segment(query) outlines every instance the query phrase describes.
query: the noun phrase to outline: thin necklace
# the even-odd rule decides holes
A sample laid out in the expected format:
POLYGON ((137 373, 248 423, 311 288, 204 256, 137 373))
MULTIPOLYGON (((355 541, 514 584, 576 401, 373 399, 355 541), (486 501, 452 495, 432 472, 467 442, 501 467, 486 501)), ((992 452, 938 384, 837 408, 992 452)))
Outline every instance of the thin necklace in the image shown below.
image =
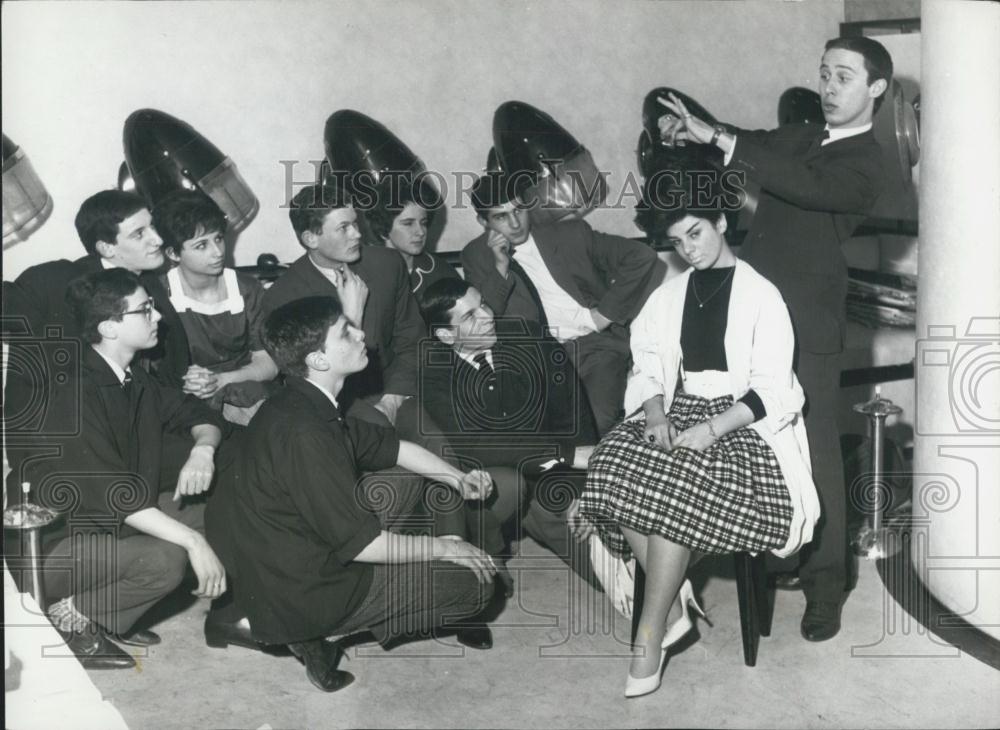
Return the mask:
POLYGON ((720 284, 710 295, 703 300, 699 297, 697 289, 696 279, 692 276, 692 291, 698 303, 699 310, 700 309, 723 288, 735 270, 735 267, 733 267, 720 284))

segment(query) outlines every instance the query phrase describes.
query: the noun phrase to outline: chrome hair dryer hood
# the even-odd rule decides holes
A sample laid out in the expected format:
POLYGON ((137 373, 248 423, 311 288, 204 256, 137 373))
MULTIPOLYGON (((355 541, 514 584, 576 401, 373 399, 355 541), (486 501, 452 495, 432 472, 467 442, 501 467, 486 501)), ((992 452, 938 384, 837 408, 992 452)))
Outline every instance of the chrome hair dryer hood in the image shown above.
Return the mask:
POLYGON ((181 188, 199 189, 213 199, 226 216, 231 231, 237 232, 247 227, 259 209, 259 202, 239 173, 235 164, 214 145, 187 123, 168 114, 154 109, 141 109, 132 113, 125 122, 123 136, 125 159, 131 178, 119 171, 119 188, 126 189, 132 183, 139 194, 153 207, 167 193, 181 188))
POLYGON ((4 134, 2 140, 2 229, 4 249, 26 240, 35 231, 42 226, 52 212, 53 201, 23 150, 4 134))
POLYGON ((372 192, 392 183, 395 177, 401 183, 416 184, 415 193, 420 203, 431 210, 441 205, 441 195, 434 180, 419 157, 383 124, 360 112, 344 108, 331 114, 325 123, 324 142, 327 167, 323 176, 345 177, 348 185, 360 194, 366 189, 372 192))
POLYGON ((599 172, 591 154, 578 140, 546 113, 524 102, 508 101, 498 107, 493 118, 493 141, 500 167, 509 175, 525 176, 530 182, 524 194, 526 203, 531 206, 533 220, 538 223, 548 223, 562 220, 583 218, 604 202, 607 195, 607 181, 599 172))

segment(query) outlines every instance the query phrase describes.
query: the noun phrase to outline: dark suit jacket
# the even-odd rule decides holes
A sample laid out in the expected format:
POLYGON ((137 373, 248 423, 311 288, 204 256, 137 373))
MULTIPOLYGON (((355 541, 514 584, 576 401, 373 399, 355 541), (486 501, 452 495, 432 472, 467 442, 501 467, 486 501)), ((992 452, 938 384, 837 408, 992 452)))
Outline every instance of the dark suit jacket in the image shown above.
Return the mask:
POLYGON ((78 387, 67 391, 80 397, 57 398, 51 405, 62 423, 76 425, 72 434, 61 437, 40 437, 37 444, 62 451, 58 458, 38 458, 25 461, 22 470, 16 470, 9 476, 8 493, 16 482, 29 481, 33 484, 33 500, 67 514, 58 529, 46 535, 46 542, 66 537, 70 525, 107 532, 120 527, 119 537, 137 533, 122 522, 128 515, 156 505, 160 491, 174 489, 175 483, 162 483, 165 441, 170 435, 190 440, 190 428, 202 424, 212 424, 224 430, 225 425, 220 416, 195 397, 159 383, 138 367, 132 367, 131 396, 126 396, 117 377, 106 361, 89 346, 82 348, 78 387))
MULTIPOLYGON (((63 259, 36 265, 24 271, 13 283, 12 288, 17 290, 5 312, 5 316, 24 316, 35 337, 45 337, 47 328, 62 328, 63 336, 78 337, 79 331, 65 300, 65 295, 69 285, 74 279, 103 270, 100 257, 96 255, 89 255, 73 261, 63 259)), ((159 325, 159 342, 156 348, 142 353, 142 358, 156 378, 163 383, 180 386, 190 363, 188 343, 183 327, 156 272, 143 272, 139 277, 143 286, 154 300, 162 318, 159 325)))
MULTIPOLYGON (((375 246, 363 246, 361 260, 348 266, 366 283, 369 291, 363 317, 363 328, 369 353, 369 363, 365 370, 350 377, 345 386, 352 396, 361 397, 368 395, 386 393, 411 396, 417 393, 416 370, 418 340, 427 332, 410 289, 410 278, 402 258, 397 251, 375 246)), ((264 307, 267 313, 288 302, 310 296, 337 296, 335 287, 314 265, 304 254, 265 292, 264 307)))
MULTIPOLYGON (((585 221, 575 220, 548 225, 533 225, 531 231, 543 260, 556 282, 584 308, 597 307, 601 314, 619 326, 610 328, 620 337, 627 339, 626 325, 640 310, 651 292, 662 282, 667 269, 650 247, 638 241, 594 231, 585 221)), ((539 322, 540 318, 537 306, 527 286, 518 273, 511 271, 506 279, 498 274, 485 232, 465 246, 461 255, 465 276, 482 294, 484 299, 496 314, 539 322)))
POLYGON ((550 338, 542 338, 537 326, 521 327, 521 322, 497 320, 498 340, 492 351, 496 377, 475 368, 457 355, 450 346, 437 342, 423 350, 421 366, 421 397, 424 408, 444 434, 459 457, 478 466, 523 466, 532 459, 546 461, 554 457, 572 463, 575 446, 597 444, 597 434, 582 386, 562 346, 550 338))
POLYGON ((342 417, 338 409, 318 388, 298 377, 289 377, 285 386, 263 404, 244 433, 245 444, 229 479, 222 480, 205 513, 208 538, 234 579, 237 604, 246 611, 256 639, 273 643, 295 642, 329 635, 360 606, 370 587, 374 570, 372 564, 356 562, 355 558, 383 529, 374 511, 365 505, 357 488, 362 470, 381 470, 397 463, 399 442, 393 430, 342 417))
POLYGON ((449 278, 461 279, 457 271, 443 258, 438 255, 425 251, 418 256, 414 257, 414 268, 409 273, 412 293, 418 302, 422 294, 429 286, 442 279, 449 278))
POLYGON ((789 308, 800 348, 812 353, 835 353, 842 350, 846 324, 845 304, 847 280, 846 263, 840 246, 870 211, 884 183, 881 150, 870 131, 819 147, 816 141, 822 130, 815 125, 791 125, 769 132, 739 132, 729 168, 741 170, 762 186, 759 202, 740 256, 778 287, 789 308))

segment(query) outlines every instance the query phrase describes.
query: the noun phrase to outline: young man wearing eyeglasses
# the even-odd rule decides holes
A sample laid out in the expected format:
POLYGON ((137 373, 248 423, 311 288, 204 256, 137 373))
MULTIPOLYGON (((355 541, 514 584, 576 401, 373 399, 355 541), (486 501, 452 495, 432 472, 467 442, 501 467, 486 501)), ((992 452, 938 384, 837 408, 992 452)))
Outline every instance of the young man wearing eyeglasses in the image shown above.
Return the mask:
POLYGON ((36 485, 36 501, 65 513, 54 530, 43 534, 43 578, 48 596, 56 601, 46 608, 50 619, 82 664, 91 669, 134 667, 135 659, 115 643, 144 647, 161 642, 153 631, 135 628, 136 621, 153 605, 180 585, 189 562, 199 580, 193 595, 213 599, 226 591, 226 571, 203 535, 203 497, 215 475, 215 452, 221 441, 223 421, 197 398, 160 383, 134 364, 137 354, 156 346, 161 315, 137 276, 122 268, 114 268, 75 279, 66 295, 67 307, 83 342, 73 404, 56 395, 52 407, 67 419, 80 418, 73 436, 45 440, 58 448, 59 458, 29 460, 20 476, 36 485))

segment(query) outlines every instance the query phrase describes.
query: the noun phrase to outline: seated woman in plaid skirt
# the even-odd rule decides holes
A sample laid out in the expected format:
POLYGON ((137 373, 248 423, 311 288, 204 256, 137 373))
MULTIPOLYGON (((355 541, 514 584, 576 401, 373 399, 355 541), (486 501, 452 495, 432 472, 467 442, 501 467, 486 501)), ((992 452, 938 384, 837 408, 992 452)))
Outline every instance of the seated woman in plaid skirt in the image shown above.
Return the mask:
POLYGON ((607 548, 626 560, 634 554, 646 573, 645 595, 626 688, 628 698, 657 690, 667 650, 692 628, 688 606, 701 613, 685 575, 691 554, 770 550, 781 556, 792 554, 810 540, 820 509, 810 473, 808 445, 801 417, 804 394, 792 370, 794 337, 787 309, 776 288, 747 264, 737 260, 724 238, 727 222, 721 209, 689 208, 693 200, 690 188, 672 193, 670 209, 643 205, 636 221, 649 232, 663 232, 690 268, 656 289, 632 324, 631 345, 634 363, 626 394, 626 413, 633 414, 604 437, 591 458, 579 512, 596 526, 607 548))

